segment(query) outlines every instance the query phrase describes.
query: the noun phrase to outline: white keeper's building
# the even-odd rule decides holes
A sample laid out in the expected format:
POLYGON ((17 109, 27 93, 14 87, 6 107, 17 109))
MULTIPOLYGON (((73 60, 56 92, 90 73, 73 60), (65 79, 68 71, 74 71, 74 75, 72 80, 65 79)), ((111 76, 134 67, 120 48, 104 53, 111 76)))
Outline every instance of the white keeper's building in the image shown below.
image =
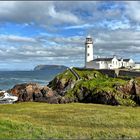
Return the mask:
POLYGON ((119 59, 115 56, 114 56, 110 58, 98 58, 94 59, 93 50, 93 41, 91 37, 89 36, 87 36, 85 44, 85 67, 88 68, 103 69, 111 69, 126 68, 131 69, 129 68, 134 69, 140 69, 140 63, 136 62, 135 62, 131 59, 125 59, 121 58, 119 59))

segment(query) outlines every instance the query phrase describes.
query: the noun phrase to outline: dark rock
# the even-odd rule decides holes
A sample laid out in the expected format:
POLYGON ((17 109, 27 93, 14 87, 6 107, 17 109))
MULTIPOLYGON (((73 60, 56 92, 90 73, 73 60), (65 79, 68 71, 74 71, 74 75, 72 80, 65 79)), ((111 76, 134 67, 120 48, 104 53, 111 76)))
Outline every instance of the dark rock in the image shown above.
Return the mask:
POLYGON ((113 105, 119 105, 119 103, 112 94, 105 92, 101 92, 103 93, 97 93, 93 95, 91 99, 92 101, 92 103, 104 104, 113 105))
POLYGON ((119 105, 119 103, 115 98, 114 94, 109 92, 110 91, 106 92, 102 91, 103 92, 96 92, 93 90, 88 89, 84 87, 85 88, 81 88, 80 92, 78 92, 74 94, 76 98, 74 100, 75 102, 90 103, 104 104, 113 105, 119 105))
POLYGON ((140 83, 139 83, 136 81, 134 81, 133 84, 131 91, 131 95, 133 100, 139 105, 140 105, 140 83))
POLYGON ((0 92, 0 97, 4 96, 4 92, 0 92))
POLYGON ((71 80, 72 79, 66 80, 61 79, 60 81, 60 79, 56 77, 57 78, 55 78, 48 84, 48 88, 49 87, 56 91, 59 95, 64 96, 65 96, 66 91, 73 88, 75 84, 75 81, 71 80))
POLYGON ((21 102, 34 101, 39 102, 43 102, 54 103, 59 102, 55 100, 57 100, 57 93, 53 91, 48 87, 47 86, 43 87, 35 83, 25 83, 23 84, 15 85, 13 88, 8 91, 10 93, 14 95, 18 96, 18 101, 21 102))

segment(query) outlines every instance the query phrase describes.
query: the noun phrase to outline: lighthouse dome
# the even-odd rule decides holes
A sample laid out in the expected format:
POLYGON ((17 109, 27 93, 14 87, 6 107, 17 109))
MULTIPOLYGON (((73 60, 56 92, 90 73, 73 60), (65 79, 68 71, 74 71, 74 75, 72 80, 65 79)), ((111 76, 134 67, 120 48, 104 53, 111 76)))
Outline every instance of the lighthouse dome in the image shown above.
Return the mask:
POLYGON ((89 36, 88 34, 87 38, 91 38, 90 34, 89 36))

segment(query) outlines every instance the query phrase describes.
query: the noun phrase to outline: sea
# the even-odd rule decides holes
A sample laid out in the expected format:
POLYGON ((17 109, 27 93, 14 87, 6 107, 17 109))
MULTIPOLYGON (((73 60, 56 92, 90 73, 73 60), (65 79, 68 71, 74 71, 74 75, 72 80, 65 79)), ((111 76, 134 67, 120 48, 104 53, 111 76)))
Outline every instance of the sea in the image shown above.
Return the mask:
POLYGON ((47 85, 56 75, 62 72, 62 70, 58 70, 60 69, 56 70, 46 70, 30 71, 0 71, 0 90, 7 90, 13 88, 14 85, 19 84, 32 82, 33 83, 37 83, 43 86, 43 85, 47 85))

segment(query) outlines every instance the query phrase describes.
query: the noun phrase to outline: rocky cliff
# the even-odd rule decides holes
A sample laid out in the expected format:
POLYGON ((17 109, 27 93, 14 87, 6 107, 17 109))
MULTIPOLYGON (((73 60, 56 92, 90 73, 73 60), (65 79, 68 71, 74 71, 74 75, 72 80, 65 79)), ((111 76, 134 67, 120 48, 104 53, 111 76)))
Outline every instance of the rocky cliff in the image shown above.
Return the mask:
POLYGON ((133 106, 140 105, 140 77, 135 78, 131 79, 122 77, 120 78, 112 78, 100 73, 100 72, 93 70, 86 70, 72 69, 80 76, 80 80, 77 80, 70 70, 67 70, 62 73, 58 75, 46 86, 42 87, 37 84, 32 83, 24 84, 17 85, 7 92, 9 92, 19 97, 19 101, 35 101, 51 103, 68 103, 72 102, 93 103, 105 104, 114 105, 124 105, 133 106))
POLYGON ((7 91, 8 92, 18 97, 18 101, 21 102, 27 102, 31 101, 40 102, 55 103, 58 103, 58 99, 60 96, 54 91, 48 87, 47 86, 43 86, 43 87, 35 83, 25 83, 23 84, 15 85, 13 88, 7 91))
POLYGON ((92 103, 106 104, 115 105, 132 105, 130 106, 140 105, 140 78, 129 79, 127 78, 125 79, 124 77, 120 78, 112 78, 100 73, 100 72, 93 70, 86 70, 74 69, 75 71, 81 78, 78 82, 69 70, 68 70, 57 76, 50 82, 48 86, 57 92, 59 95, 63 96, 63 101, 65 98, 65 102, 73 102, 92 103))

